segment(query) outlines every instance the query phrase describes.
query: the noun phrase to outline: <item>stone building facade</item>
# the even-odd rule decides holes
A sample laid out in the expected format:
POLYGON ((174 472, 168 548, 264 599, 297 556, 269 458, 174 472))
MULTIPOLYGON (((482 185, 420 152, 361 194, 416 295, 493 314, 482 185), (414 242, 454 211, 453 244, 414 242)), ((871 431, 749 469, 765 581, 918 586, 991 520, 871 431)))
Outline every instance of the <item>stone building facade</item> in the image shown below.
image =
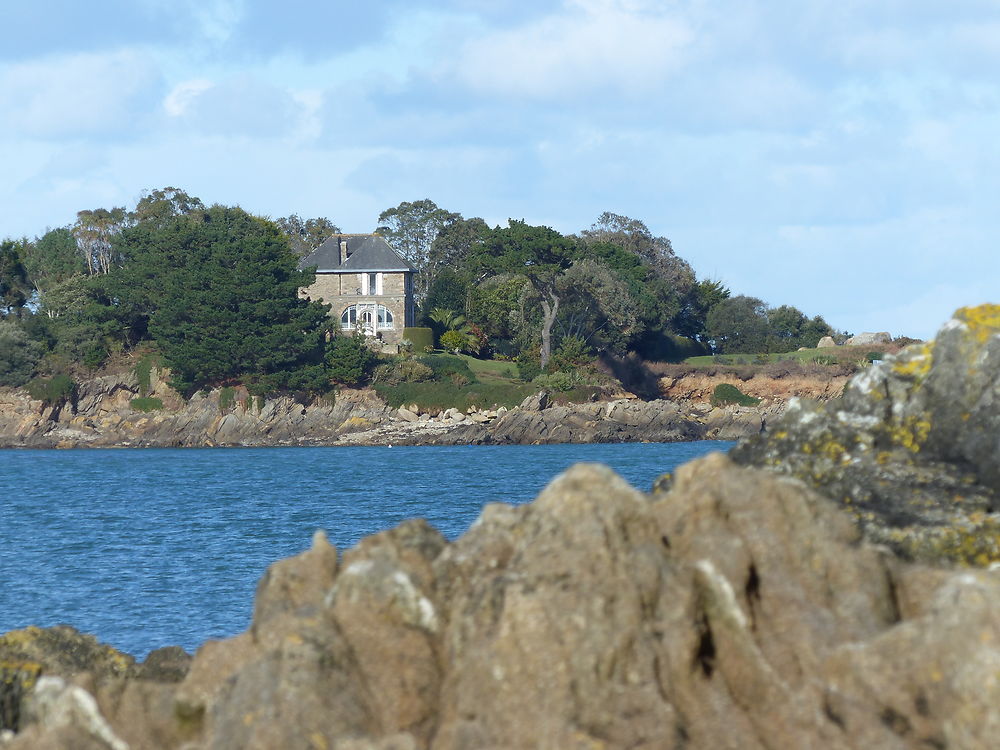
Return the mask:
POLYGON ((360 331, 389 344, 398 344, 403 338, 403 328, 414 324, 413 275, 416 269, 404 259, 379 234, 338 234, 329 238, 299 262, 299 269, 316 268, 315 283, 301 291, 301 295, 333 305, 329 314, 339 321, 339 329, 344 332, 360 331))

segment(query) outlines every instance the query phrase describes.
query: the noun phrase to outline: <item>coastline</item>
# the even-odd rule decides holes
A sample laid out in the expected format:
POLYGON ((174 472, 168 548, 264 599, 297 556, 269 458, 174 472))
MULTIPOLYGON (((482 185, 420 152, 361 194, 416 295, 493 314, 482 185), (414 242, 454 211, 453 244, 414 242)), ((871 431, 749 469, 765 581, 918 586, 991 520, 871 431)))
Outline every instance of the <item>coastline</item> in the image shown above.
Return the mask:
POLYGON ((661 380, 661 398, 644 401, 628 393, 614 399, 578 404, 560 404, 543 390, 513 408, 431 411, 423 411, 414 405, 396 410, 386 404, 371 390, 343 390, 334 399, 301 400, 285 395, 259 403, 241 388, 231 389, 228 399, 221 389, 199 393, 186 401, 164 384, 165 373, 153 370, 148 388, 141 388, 132 373, 101 376, 80 383, 74 403, 49 407, 20 391, 0 390, 0 448, 90 448, 336 446, 678 442, 705 440, 734 440, 759 434, 764 426, 780 417, 792 395, 821 400, 837 395, 843 385, 835 380, 811 381, 754 378, 740 385, 763 399, 759 406, 713 406, 708 403, 713 385, 720 379, 699 375, 661 380), (164 406, 154 411, 138 411, 131 402, 139 396, 155 396, 164 406))

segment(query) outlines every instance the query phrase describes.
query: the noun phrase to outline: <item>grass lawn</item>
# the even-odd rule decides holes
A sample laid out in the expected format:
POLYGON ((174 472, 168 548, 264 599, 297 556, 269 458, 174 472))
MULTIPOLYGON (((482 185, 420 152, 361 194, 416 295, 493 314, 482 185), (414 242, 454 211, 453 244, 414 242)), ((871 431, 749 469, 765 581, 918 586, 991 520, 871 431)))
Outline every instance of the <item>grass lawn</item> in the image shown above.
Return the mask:
POLYGON ((708 366, 721 364, 734 365, 751 365, 782 361, 791 361, 832 365, 854 363, 861 359, 869 358, 868 354, 884 354, 876 347, 861 347, 816 348, 782 353, 711 355, 691 357, 684 360, 684 364, 695 366, 708 366))

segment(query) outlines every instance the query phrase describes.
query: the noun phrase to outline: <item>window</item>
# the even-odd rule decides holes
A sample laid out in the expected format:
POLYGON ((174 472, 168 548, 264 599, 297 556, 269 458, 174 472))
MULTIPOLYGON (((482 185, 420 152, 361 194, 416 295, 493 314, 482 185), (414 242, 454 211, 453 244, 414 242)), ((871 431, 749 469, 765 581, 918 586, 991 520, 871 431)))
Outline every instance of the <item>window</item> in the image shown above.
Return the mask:
POLYGON ((341 328, 345 330, 353 330, 359 327, 367 333, 371 334, 376 329, 394 329, 394 317, 392 312, 383 305, 352 305, 345 309, 341 316, 341 328))
POLYGON ((375 273, 367 273, 367 280, 368 281, 367 288, 367 294, 373 296, 378 294, 378 290, 377 279, 378 275, 375 273))

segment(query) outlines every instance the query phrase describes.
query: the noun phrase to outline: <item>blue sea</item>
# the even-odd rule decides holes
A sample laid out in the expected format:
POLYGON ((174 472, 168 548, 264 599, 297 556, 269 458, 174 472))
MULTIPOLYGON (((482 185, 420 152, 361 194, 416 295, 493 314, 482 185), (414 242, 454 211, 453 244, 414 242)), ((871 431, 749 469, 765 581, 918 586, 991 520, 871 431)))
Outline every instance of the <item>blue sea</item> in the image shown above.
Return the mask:
POLYGON ((451 540, 464 532, 488 502, 523 503, 533 499, 552 477, 578 461, 606 462, 639 489, 648 490, 657 476, 712 450, 727 450, 733 443, 709 442, 595 445, 94 450, 56 451, 0 451, 0 633, 32 624, 43 626, 67 623, 141 659, 159 646, 180 645, 191 652, 206 639, 232 636, 248 627, 257 581, 271 562, 307 549, 315 528, 325 529, 332 544, 343 550, 364 537, 414 517, 424 517, 451 540))

